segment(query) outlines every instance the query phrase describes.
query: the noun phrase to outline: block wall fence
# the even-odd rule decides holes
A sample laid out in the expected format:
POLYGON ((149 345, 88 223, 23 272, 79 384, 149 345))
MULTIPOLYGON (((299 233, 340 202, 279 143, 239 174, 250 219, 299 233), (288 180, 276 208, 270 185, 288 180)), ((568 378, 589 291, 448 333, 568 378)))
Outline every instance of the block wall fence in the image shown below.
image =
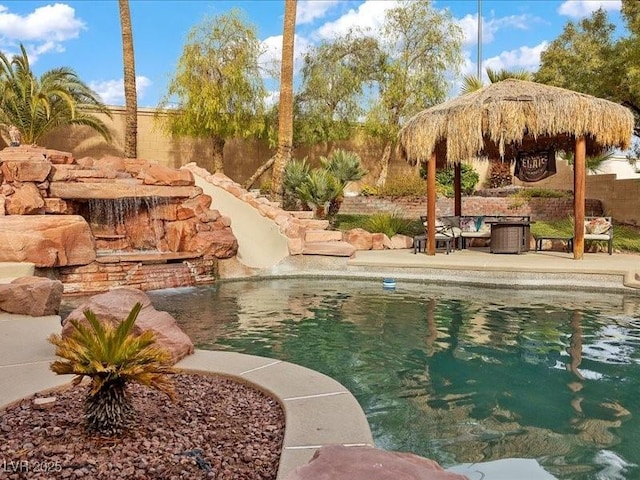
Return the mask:
MULTIPOLYGON (((155 120, 155 109, 140 108, 138 114, 138 158, 153 160, 170 167, 178 168, 192 162, 205 169, 211 170, 210 143, 205 139, 182 139, 165 134, 155 120)), ((42 140, 42 146, 71 152, 76 159, 88 156, 98 159, 105 155, 123 156, 124 146, 125 112, 123 107, 111 107, 112 118, 101 116, 112 132, 113 142, 109 144, 86 127, 73 127, 60 129, 42 140)), ((586 181, 586 193, 588 198, 601 200, 603 212, 614 217, 619 222, 640 225, 640 181, 632 179, 617 180, 615 175, 588 175, 586 181)), ((226 175, 241 185, 261 165, 274 154, 265 142, 249 140, 233 140, 227 142, 224 152, 224 166, 226 175)), ((376 160, 381 157, 382 146, 362 139, 355 139, 347 142, 321 144, 311 148, 299 149, 294 152, 295 158, 308 157, 312 166, 317 165, 319 156, 326 155, 336 147, 356 151, 362 159, 365 167, 370 173, 361 183, 373 184, 377 173, 376 160)), ((573 190, 573 170, 564 160, 558 160, 558 174, 540 182, 526 185, 535 187, 573 190)), ((495 199, 472 197, 463 201, 463 211, 471 214, 490 211, 494 214, 502 213, 506 207, 497 205, 495 199)), ((390 162, 389 175, 406 174, 416 169, 394 155, 390 162)), ((546 206, 531 204, 532 216, 546 214, 543 210, 556 203, 543 199, 546 206)), ((482 177, 486 177, 489 162, 481 161, 473 165, 482 177)), ((413 207, 410 200, 404 208, 417 213, 421 207, 419 201, 413 207)), ((446 199, 441 199, 438 208, 445 212, 449 208, 446 199)), ((256 186, 268 178, 268 174, 257 181, 256 186)), ((519 180, 514 180, 514 185, 524 185, 519 180)), ((585 210, 589 212, 591 207, 587 205, 585 210)), ((0 137, 0 148, 4 146, 0 137)))
MULTIPOLYGON (((462 198, 462 215, 529 215, 533 221, 559 219, 573 215, 573 200, 569 198, 534 198, 523 204, 515 204, 513 199, 506 197, 482 197, 474 196, 462 198)), ((393 213, 406 218, 416 219, 422 215, 426 215, 426 198, 394 198, 358 196, 356 197, 346 197, 340 210, 340 214, 371 214, 383 212, 393 213)), ((441 216, 453 215, 454 211, 453 199, 443 198, 437 198, 436 215, 441 216)), ((596 199, 587 199, 586 204, 585 215, 603 215, 602 203, 596 199)))

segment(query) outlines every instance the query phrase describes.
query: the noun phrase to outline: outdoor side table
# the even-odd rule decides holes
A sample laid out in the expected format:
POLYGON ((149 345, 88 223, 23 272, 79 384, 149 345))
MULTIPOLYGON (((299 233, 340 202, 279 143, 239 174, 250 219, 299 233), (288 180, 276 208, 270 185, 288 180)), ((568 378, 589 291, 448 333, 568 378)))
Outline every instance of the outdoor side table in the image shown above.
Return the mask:
POLYGON ((488 222, 491 226, 491 232, 490 253, 513 253, 517 254, 529 251, 529 243, 530 221, 516 220, 504 220, 502 221, 488 222))
MULTIPOLYGON (((414 254, 418 252, 422 252, 426 250, 426 234, 414 236, 413 242, 414 254)), ((440 242, 444 242, 447 255, 452 250, 451 245, 456 238, 441 234, 436 234, 436 245, 440 242)))

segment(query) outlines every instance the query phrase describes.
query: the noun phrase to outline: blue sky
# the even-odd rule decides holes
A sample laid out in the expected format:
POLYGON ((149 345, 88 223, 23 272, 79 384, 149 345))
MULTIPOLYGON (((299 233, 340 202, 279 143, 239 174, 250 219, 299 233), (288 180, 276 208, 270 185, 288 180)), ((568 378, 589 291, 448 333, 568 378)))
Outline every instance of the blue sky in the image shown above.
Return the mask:
MULTIPOLYGON (((63 66, 70 67, 110 105, 124 105, 121 35, 117 0, 45 1, 0 1, 0 49, 9 56, 17 52, 19 43, 23 43, 27 49, 34 71, 39 74, 48 69, 63 66)), ((280 56, 284 0, 211 1, 199 0, 130 0, 138 89, 138 106, 155 107, 166 89, 166 85, 179 59, 187 33, 207 16, 215 16, 235 8, 241 9, 249 21, 254 24, 265 49, 264 62, 280 56)), ((569 20, 578 21, 601 6, 607 10, 611 20, 621 26, 619 0, 482 0, 483 34, 483 65, 498 68, 534 70, 538 68, 540 53, 547 44, 558 36, 569 20)), ((354 26, 378 27, 385 10, 397 4, 392 0, 298 0, 296 36, 296 54, 299 59, 306 49, 323 39, 329 39, 347 31, 354 26)), ((476 73, 478 0, 437 0, 432 3, 439 9, 448 8, 465 33, 466 73, 476 73)), ((271 81, 266 84, 275 91, 278 85, 271 81)))

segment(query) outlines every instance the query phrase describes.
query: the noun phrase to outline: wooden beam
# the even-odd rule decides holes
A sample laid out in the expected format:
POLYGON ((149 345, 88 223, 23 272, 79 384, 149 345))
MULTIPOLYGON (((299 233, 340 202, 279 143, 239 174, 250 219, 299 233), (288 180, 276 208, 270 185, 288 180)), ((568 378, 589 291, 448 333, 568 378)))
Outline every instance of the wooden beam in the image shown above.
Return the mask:
POLYGON ((585 209, 586 171, 586 138, 583 136, 577 138, 575 143, 574 162, 574 234, 573 247, 574 259, 578 260, 583 259, 584 249, 584 231, 585 209))
POLYGON ((454 164, 454 216, 461 216, 461 166, 460 162, 454 164))
POLYGON ((435 233, 436 219, 436 155, 434 151, 427 163, 427 247, 426 249, 427 255, 435 255, 436 249, 435 233))

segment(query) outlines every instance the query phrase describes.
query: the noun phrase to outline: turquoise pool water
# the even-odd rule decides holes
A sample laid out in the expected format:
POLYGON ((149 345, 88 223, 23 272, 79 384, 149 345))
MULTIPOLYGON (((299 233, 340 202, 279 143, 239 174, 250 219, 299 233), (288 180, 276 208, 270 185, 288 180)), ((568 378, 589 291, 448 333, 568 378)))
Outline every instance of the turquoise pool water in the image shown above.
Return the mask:
POLYGON ((277 358, 313 368, 338 380, 355 395, 368 417, 377 446, 387 449, 409 451, 438 460, 443 466, 511 457, 535 458, 551 473, 562 479, 640 479, 640 419, 640 298, 575 292, 506 291, 424 285, 398 281, 395 291, 382 289, 382 282, 306 279, 224 283, 210 287, 164 290, 149 293, 155 308, 172 313, 199 348, 235 351, 277 358))

